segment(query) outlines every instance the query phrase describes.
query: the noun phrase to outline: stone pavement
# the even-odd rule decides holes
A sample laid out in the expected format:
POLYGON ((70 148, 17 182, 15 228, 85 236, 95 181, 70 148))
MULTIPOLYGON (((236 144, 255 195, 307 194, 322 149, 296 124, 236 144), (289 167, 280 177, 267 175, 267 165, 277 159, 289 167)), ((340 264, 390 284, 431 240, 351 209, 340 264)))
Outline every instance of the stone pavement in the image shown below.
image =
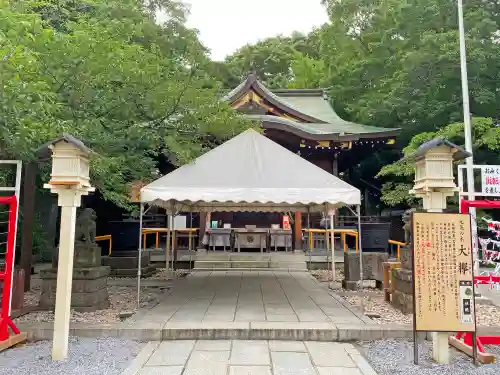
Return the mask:
POLYGON ((176 281, 169 293, 161 302, 150 310, 139 312, 133 319, 138 322, 172 324, 182 322, 184 327, 188 323, 199 323, 248 322, 307 322, 321 324, 329 323, 334 329, 336 324, 363 325, 367 323, 330 295, 327 286, 321 284, 307 272, 247 271, 195 271, 187 277, 176 281))
POLYGON ((356 348, 351 344, 342 343, 301 341, 207 341, 201 340, 195 341, 178 341, 150 342, 122 375, 377 375, 373 369, 356 348))

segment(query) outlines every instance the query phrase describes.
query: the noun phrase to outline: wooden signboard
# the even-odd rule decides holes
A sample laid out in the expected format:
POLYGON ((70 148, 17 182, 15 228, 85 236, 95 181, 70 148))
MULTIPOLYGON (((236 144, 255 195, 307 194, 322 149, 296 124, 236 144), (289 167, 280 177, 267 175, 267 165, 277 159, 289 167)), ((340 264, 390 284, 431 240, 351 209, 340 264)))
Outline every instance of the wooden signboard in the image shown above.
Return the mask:
POLYGON ((413 282, 414 288, 414 331, 441 332, 476 332, 475 316, 472 246, 470 216, 466 214, 429 213, 412 213, 413 282))

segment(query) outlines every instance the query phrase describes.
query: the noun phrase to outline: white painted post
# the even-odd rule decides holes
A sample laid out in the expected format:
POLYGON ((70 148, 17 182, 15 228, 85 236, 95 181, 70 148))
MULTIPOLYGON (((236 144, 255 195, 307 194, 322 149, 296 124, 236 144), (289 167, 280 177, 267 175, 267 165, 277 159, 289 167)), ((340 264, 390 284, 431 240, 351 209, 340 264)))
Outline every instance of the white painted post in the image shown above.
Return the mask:
POLYGON ((61 207, 60 236, 58 262, 57 282, 54 325, 54 330, 52 354, 53 360, 63 360, 67 357, 70 317, 70 313, 72 289, 72 282, 75 234, 76 210, 80 205, 81 194, 73 189, 59 192, 59 204, 61 207))
POLYGON ((87 195, 95 189, 90 185, 89 174, 89 162, 88 158, 92 151, 85 146, 81 141, 68 134, 63 135, 46 146, 52 151, 52 167, 51 180, 44 187, 50 189, 52 193, 58 194, 58 205, 61 206, 60 235, 58 255, 58 265, 55 310, 52 356, 53 360, 62 360, 67 357, 71 304, 73 268, 75 233, 76 209, 80 206, 82 195, 87 195))

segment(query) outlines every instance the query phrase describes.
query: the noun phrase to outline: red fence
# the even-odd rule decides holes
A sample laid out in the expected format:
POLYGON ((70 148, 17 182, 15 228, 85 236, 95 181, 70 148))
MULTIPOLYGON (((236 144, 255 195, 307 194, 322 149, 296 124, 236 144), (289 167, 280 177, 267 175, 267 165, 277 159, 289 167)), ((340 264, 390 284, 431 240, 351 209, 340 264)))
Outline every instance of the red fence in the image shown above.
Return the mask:
POLYGON ((8 206, 8 210, 4 212, 8 213, 6 239, 6 241, 2 243, 2 248, 5 244, 5 257, 3 266, 0 266, 0 279, 3 283, 3 292, 1 297, 0 320, 0 343, 9 339, 9 326, 15 334, 19 334, 19 331, 10 318, 12 291, 14 260, 14 256, 15 250, 14 246, 15 240, 15 231, 17 220, 17 200, 15 196, 9 197, 0 197, 0 204, 8 206))

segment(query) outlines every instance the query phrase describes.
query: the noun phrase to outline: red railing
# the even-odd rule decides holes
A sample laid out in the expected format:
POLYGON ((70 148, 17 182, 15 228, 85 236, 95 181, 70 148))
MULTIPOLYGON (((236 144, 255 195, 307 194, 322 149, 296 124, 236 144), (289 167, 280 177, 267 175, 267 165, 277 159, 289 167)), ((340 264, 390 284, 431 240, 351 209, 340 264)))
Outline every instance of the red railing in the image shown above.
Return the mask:
POLYGON ((3 281, 3 291, 1 300, 0 321, 0 343, 9 339, 9 326, 16 335, 21 333, 12 321, 10 317, 12 286, 12 281, 14 262, 14 253, 15 231, 17 219, 17 200, 15 196, 10 197, 0 197, 0 204, 5 204, 9 206, 8 215, 8 224, 6 245, 5 260, 3 269, 0 269, 0 281, 3 281))

